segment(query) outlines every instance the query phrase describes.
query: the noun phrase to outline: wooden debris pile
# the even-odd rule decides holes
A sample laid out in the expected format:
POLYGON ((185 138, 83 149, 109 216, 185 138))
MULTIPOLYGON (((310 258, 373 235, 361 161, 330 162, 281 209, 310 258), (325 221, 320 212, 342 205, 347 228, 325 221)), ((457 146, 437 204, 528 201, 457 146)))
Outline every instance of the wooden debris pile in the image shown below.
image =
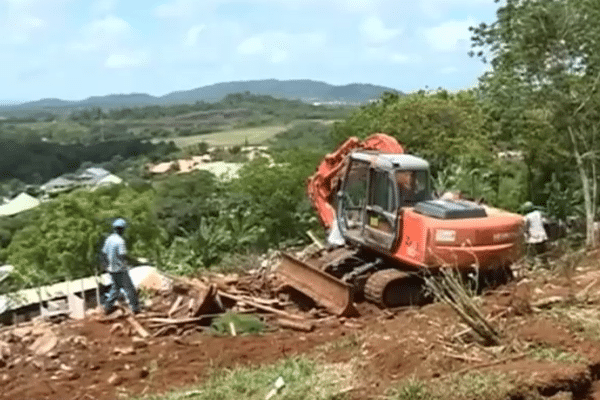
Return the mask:
MULTIPOLYGON (((258 271, 241 277, 236 274, 205 277, 201 279, 178 277, 170 277, 174 280, 169 290, 159 291, 150 301, 149 310, 139 315, 127 315, 127 311, 119 310, 107 317, 101 318, 101 321, 114 323, 112 333, 120 331, 128 335, 136 335, 144 338, 170 335, 183 336, 196 331, 202 332, 209 329, 214 318, 222 316, 227 312, 239 314, 256 314, 271 325, 302 331, 312 331, 314 326, 310 319, 322 315, 314 310, 308 317, 299 311, 287 311, 295 304, 279 290, 279 284, 271 274, 258 271), (123 325, 123 317, 127 323, 123 325)), ((230 331, 235 336, 235 328, 230 331)))

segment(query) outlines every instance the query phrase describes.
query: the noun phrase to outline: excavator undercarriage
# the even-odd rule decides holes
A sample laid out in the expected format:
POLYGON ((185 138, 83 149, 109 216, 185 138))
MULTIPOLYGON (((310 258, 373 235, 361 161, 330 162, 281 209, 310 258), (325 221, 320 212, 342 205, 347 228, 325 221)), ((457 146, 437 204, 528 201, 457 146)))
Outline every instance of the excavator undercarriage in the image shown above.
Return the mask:
MULTIPOLYGON (((431 299, 425 288, 423 271, 400 270, 395 263, 391 264, 377 254, 361 249, 355 249, 344 247, 338 248, 323 250, 303 261, 286 253, 281 254, 283 258, 277 269, 277 274, 287 285, 309 297, 333 313, 340 316, 352 316, 358 314, 353 302, 366 300, 385 308, 422 305, 431 299)), ((482 271, 462 271, 465 281, 471 283, 480 290, 508 282, 513 275, 509 265, 482 271)), ((428 276, 435 276, 438 271, 430 268, 427 272, 428 276)))
POLYGON ((330 250, 325 250, 303 261, 285 253, 277 271, 278 276, 290 286, 308 296, 335 314, 348 316, 357 313, 352 302, 364 299, 384 307, 393 307, 423 304, 426 299, 422 278, 416 273, 401 271, 395 268, 390 268, 382 258, 364 251, 342 247, 330 250))

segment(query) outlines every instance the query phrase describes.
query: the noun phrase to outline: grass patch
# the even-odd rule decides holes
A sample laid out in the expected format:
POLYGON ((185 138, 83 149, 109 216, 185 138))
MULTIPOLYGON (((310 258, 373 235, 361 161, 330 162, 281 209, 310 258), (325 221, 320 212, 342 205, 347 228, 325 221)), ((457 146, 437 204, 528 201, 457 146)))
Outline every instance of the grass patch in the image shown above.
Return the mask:
POLYGON ((261 143, 281 132, 285 131, 288 127, 281 125, 275 126, 268 126, 252 128, 234 129, 213 133, 173 138, 157 139, 152 141, 173 141, 177 147, 184 148, 199 143, 203 141, 212 146, 227 146, 244 145, 246 142, 253 145, 261 143))
POLYGON ((588 362, 583 356, 556 348, 545 345, 535 345, 528 350, 528 352, 530 357, 536 360, 542 361, 564 362, 569 363, 583 363, 588 362))
POLYGON ((60 120, 55 122, 39 122, 19 123, 18 126, 35 130, 39 131, 48 130, 64 130, 69 133, 83 131, 88 129, 77 122, 68 120, 60 120))
POLYGON ((549 312, 553 318, 562 323, 566 323, 567 327, 574 332, 581 334, 587 338, 596 340, 600 334, 600 310, 593 308, 581 308, 570 306, 552 308, 549 312))
POLYGON ((235 331, 235 335, 256 334, 262 333, 265 329, 265 324, 257 316, 250 314, 239 314, 231 312, 228 312, 212 321, 211 328, 212 332, 218 335, 232 335, 235 331))
POLYGON ((350 385, 352 380, 354 367, 349 364, 320 364, 316 361, 303 357, 297 357, 284 360, 272 365, 260 367, 247 367, 230 370, 224 370, 214 371, 204 386, 159 396, 145 397, 149 400, 174 400, 178 399, 201 400, 237 400, 241 399, 254 400, 264 400, 267 395, 275 386, 276 381, 280 376, 285 383, 273 399, 280 400, 340 400, 346 398, 342 395, 337 395, 350 385))
POLYGON ((392 390, 388 398, 390 400, 478 400, 482 399, 491 400, 498 400, 505 399, 517 388, 514 378, 506 374, 496 373, 471 373, 458 376, 452 376, 445 379, 434 381, 425 381, 414 378, 409 379, 400 383, 397 387, 392 390))
POLYGON ((434 400, 435 398, 425 382, 414 378, 412 378, 399 385, 399 387, 393 390, 393 393, 391 399, 396 400, 434 400))
POLYGON ((363 341, 356 332, 355 334, 351 334, 341 339, 329 342, 322 345, 318 346, 318 352, 325 353, 339 351, 345 351, 358 350, 363 343, 363 341))
POLYGON ((277 134, 267 142, 271 148, 280 151, 290 149, 300 149, 304 148, 321 149, 326 150, 335 147, 335 143, 332 139, 330 133, 331 129, 331 125, 315 121, 299 121, 286 130, 277 134))

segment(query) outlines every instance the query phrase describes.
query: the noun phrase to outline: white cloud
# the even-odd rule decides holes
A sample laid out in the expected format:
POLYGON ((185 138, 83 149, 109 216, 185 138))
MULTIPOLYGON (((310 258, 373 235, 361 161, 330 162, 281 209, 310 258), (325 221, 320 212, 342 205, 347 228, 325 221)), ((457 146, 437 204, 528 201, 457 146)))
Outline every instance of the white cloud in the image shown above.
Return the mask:
POLYGON ((265 47, 262 40, 260 36, 255 36, 244 40, 243 42, 238 45, 237 50, 239 54, 246 55, 254 55, 263 53, 265 51, 265 47))
POLYGON ((111 13, 115 10, 117 2, 117 0, 96 0, 91 4, 92 13, 98 15, 102 15, 106 14, 111 13))
POLYGON ((273 63, 281 63, 297 55, 313 53, 323 48, 326 42, 326 35, 317 32, 311 33, 291 34, 279 31, 270 31, 249 37, 237 45, 237 53, 243 56, 261 56, 273 63))
POLYGON ((438 19, 448 14, 448 10, 455 8, 463 9, 467 9, 479 7, 484 7, 494 9, 498 6, 492 0, 422 0, 418 3, 421 10, 427 17, 438 19))
POLYGON ((397 0, 236 0, 171 0, 157 6, 152 10, 155 16, 162 19, 181 19, 196 15, 201 9, 203 12, 214 11, 219 5, 237 3, 252 5, 267 5, 270 7, 284 7, 291 10, 312 9, 324 10, 326 9, 344 13, 357 14, 372 13, 378 11, 384 12, 392 5, 396 4, 397 0))
POLYGON ((390 61, 395 64, 405 64, 410 62, 411 61, 411 57, 405 54, 398 53, 394 53, 390 55, 390 61))
POLYGON ((131 25, 121 18, 113 15, 110 15, 103 18, 94 20, 83 28, 83 40, 75 42, 71 46, 73 49, 83 51, 94 51, 98 50, 113 51, 121 47, 126 40, 130 35, 132 31, 131 25))
POLYGON ((275 64, 283 62, 288 58, 288 51, 278 48, 274 48, 271 55, 270 61, 275 64))
POLYGON ((472 18, 460 21, 458 20, 453 20, 447 21, 435 27, 424 30, 424 35, 431 48, 437 51, 448 52, 455 51, 461 47, 466 47, 470 40, 471 34, 468 28, 476 24, 472 18))
POLYGON ((48 25, 47 21, 36 15, 36 6, 31 1, 17 0, 5 0, 7 5, 5 16, 0 15, 0 36, 10 43, 17 44, 24 44, 31 41, 34 35, 41 33, 48 25))
POLYGON ((360 24, 359 29, 362 35, 367 41, 369 45, 378 46, 383 45, 401 34, 401 29, 386 28, 381 19, 375 16, 371 16, 367 18, 360 24))
POLYGON ((197 3, 192 0, 175 0, 170 2, 162 4, 158 6, 154 9, 154 15, 158 17, 167 19, 172 18, 178 18, 190 16, 195 9, 196 9, 197 3))
POLYGON ((133 52, 131 53, 118 53, 110 54, 105 61, 104 66, 110 69, 116 69, 135 68, 144 66, 149 63, 149 58, 147 53, 143 52, 133 52))
POLYGON ((197 43, 201 33, 206 30, 206 26, 205 24, 201 24, 199 25, 195 25, 190 28, 187 32, 185 36, 184 42, 184 46, 189 47, 194 47, 197 43))
POLYGON ((106 17, 98 20, 93 21, 89 26, 89 30, 93 35, 102 36, 108 36, 115 37, 120 36, 130 31, 131 27, 126 21, 119 17, 112 15, 106 17))
POLYGON ((386 46, 380 47, 373 47, 366 49, 365 55, 367 59, 373 62, 381 63, 394 64, 407 64, 416 63, 421 61, 421 57, 416 54, 410 54, 398 52, 393 50, 386 46))
POLYGON ((378 1, 372 0, 335 0, 336 5, 343 10, 350 12, 362 12, 366 11, 371 10, 377 5, 378 1))

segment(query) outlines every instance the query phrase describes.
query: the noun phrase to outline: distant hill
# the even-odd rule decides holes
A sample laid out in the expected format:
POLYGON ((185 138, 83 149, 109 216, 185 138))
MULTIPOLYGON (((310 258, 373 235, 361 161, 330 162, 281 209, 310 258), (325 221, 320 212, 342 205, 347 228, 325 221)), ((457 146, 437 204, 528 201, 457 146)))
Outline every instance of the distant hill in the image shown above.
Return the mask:
POLYGON ((282 81, 273 79, 265 80, 241 81, 219 83, 185 91, 177 91, 158 97, 140 93, 124 94, 113 94, 105 96, 95 96, 79 101, 68 101, 51 98, 15 105, 5 106, 0 106, 0 112, 11 112, 29 110, 40 110, 82 108, 92 107, 113 108, 155 105, 167 105, 187 103, 195 103, 196 101, 215 102, 232 93, 250 92, 259 95, 268 95, 280 98, 297 99, 309 102, 322 102, 365 103, 373 99, 377 99, 384 91, 399 92, 392 88, 368 84, 355 83, 337 86, 323 82, 310 80, 288 80, 282 81))

